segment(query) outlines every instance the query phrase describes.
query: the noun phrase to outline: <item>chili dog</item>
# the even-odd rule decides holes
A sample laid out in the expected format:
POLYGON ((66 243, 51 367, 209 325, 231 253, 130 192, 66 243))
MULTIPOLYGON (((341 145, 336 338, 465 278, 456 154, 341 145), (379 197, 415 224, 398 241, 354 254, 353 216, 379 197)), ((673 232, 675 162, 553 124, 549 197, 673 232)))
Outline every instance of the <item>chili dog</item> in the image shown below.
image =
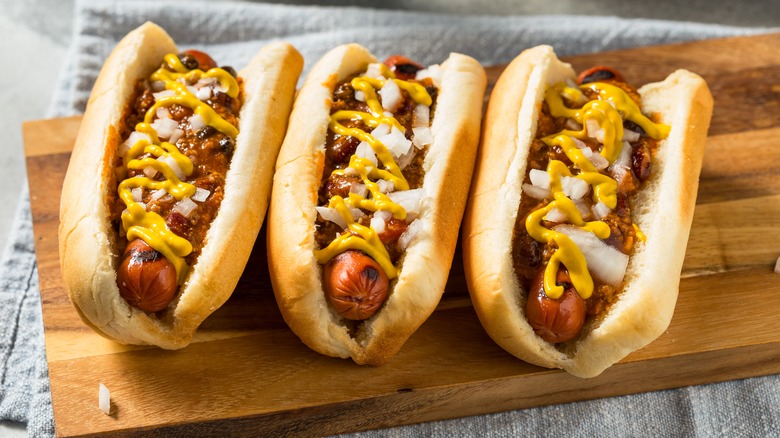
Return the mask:
POLYGON ((296 50, 284 42, 265 46, 240 74, 228 66, 220 66, 207 54, 193 50, 181 52, 163 29, 148 22, 123 37, 104 64, 91 93, 63 185, 59 229, 60 259, 64 282, 72 302, 84 322, 104 337, 128 344, 153 344, 170 350, 187 346, 200 323, 228 299, 241 275, 264 218, 270 195, 273 167, 283 138, 303 60, 296 50))
POLYGON ((544 367, 561 368, 579 377, 593 377, 638 348, 642 348, 666 330, 674 310, 684 254, 692 218, 705 141, 714 102, 703 78, 680 69, 663 81, 635 88, 618 72, 607 67, 595 67, 576 76, 571 66, 558 60, 549 46, 541 46, 523 52, 504 70, 491 95, 483 130, 483 137, 469 205, 464 220, 463 247, 465 271, 473 305, 486 331, 500 346, 521 359, 544 367))
POLYGON ((286 137, 277 164, 268 222, 268 260, 275 296, 286 322, 308 347, 326 355, 352 359, 359 364, 381 365, 392 357, 435 308, 443 292, 454 250, 478 144, 482 99, 487 80, 483 68, 471 57, 453 53, 443 64, 426 68, 397 55, 380 64, 365 48, 352 43, 332 50, 314 66, 297 98, 286 137))

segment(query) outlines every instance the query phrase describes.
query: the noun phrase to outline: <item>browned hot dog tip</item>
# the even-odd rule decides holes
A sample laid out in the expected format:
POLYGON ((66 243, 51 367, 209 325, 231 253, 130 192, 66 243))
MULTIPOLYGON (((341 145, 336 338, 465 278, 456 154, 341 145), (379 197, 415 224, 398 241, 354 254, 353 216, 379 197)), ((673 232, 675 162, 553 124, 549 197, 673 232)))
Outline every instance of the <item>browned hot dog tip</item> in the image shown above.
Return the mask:
POLYGON ((324 287, 327 300, 336 311, 345 318, 352 320, 363 320, 373 316, 387 298, 389 282, 387 275, 375 260, 362 252, 351 250, 343 253, 330 260, 324 268, 324 287))
POLYGON ((572 285, 567 272, 562 269, 558 272, 556 283, 565 287, 562 296, 557 299, 551 299, 545 294, 543 286, 544 267, 538 272, 531 285, 526 304, 526 317, 536 334, 546 341, 552 343, 566 342, 577 337, 585 322, 586 308, 585 302, 579 295, 572 285))
POLYGON ((123 260, 117 271, 117 281, 121 296, 131 305, 147 312, 155 312, 165 309, 174 297, 178 289, 176 269, 171 262, 141 239, 135 239, 127 245, 123 255, 123 260))

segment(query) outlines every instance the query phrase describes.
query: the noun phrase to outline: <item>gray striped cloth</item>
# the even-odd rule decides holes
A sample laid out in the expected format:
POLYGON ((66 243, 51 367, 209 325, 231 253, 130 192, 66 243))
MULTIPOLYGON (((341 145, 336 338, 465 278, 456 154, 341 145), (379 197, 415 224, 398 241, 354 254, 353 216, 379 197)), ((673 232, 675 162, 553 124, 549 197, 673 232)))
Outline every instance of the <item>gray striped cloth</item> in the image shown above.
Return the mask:
MULTIPOLYGON (((380 58, 400 51, 424 63, 436 63, 452 51, 469 54, 486 65, 506 63, 524 49, 542 43, 552 44, 563 55, 763 32, 767 30, 689 23, 603 17, 549 16, 460 16, 372 9, 287 6, 252 3, 213 3, 149 1, 119 2, 88 0, 77 2, 72 44, 48 112, 50 118, 81 113, 101 64, 122 35, 149 19, 166 28, 181 46, 202 48, 226 64, 241 66, 263 45, 272 40, 288 40, 304 54, 307 68, 334 45, 355 41, 367 46, 380 58)), ((745 380, 478 416, 360 433, 356 436, 519 436, 523 435, 580 436, 605 435, 628 436, 740 436, 777 434, 780 427, 780 377, 771 376, 745 380)), ((26 422, 31 436, 52 436, 54 431, 28 195, 24 191, 0 270, 0 419, 26 422)))

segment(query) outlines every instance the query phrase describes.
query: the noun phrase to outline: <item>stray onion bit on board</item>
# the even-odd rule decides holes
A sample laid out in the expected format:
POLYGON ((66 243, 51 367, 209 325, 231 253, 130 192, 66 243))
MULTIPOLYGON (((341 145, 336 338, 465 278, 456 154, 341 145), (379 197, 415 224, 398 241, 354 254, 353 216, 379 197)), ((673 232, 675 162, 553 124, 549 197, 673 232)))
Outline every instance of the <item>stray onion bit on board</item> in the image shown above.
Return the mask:
POLYGON ((110 393, 106 386, 102 382, 99 385, 99 407, 106 415, 110 415, 110 393))
POLYGON ((778 257, 778 259, 776 263, 774 268, 774 272, 780 274, 780 257, 778 257))

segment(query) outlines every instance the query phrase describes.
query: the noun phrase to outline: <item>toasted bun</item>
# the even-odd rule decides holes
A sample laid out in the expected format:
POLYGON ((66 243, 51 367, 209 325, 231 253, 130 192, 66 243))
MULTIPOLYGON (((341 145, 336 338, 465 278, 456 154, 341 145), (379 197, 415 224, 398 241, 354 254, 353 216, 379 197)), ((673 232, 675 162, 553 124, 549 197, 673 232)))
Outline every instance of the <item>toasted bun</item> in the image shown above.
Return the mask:
POLYGON ((264 218, 270 195, 273 168, 285 130, 303 60, 293 47, 285 43, 272 44, 264 48, 241 73, 244 80, 244 97, 234 155, 226 178, 224 200, 206 235, 207 243, 178 295, 166 310, 158 314, 148 314, 131 306, 121 297, 116 283, 118 258, 122 250, 116 247, 116 230, 110 225, 107 200, 112 169, 125 109, 138 81, 147 77, 160 65, 165 54, 178 52, 174 43, 160 26, 147 22, 123 38, 106 61, 96 81, 78 135, 62 190, 59 236, 61 270, 71 301, 86 324, 105 337, 127 344, 151 344, 170 349, 185 347, 202 321, 228 299, 240 277, 264 218))
POLYGON ((372 317, 362 323, 356 335, 351 336, 341 317, 327 304, 322 283, 322 269, 314 257, 317 195, 324 164, 324 148, 334 87, 340 80, 365 70, 368 64, 378 61, 364 48, 353 43, 333 49, 314 66, 296 100, 287 134, 278 160, 268 222, 268 259, 275 295, 285 320, 296 334, 312 349, 330 356, 353 359, 358 364, 382 364, 395 355, 405 341, 433 312, 443 293, 456 243, 460 223, 471 178, 480 129, 482 100, 486 84, 485 72, 476 60, 454 53, 441 65, 443 75, 431 129, 434 137, 424 161, 426 199, 417 221, 421 221, 422 230, 407 248, 399 276, 382 308, 372 317))
POLYGON ((505 70, 493 90, 483 129, 483 137, 469 203, 464 219, 463 250, 466 276, 473 304, 481 322, 494 341, 516 357, 541 366, 559 368, 579 377, 593 377, 632 352, 646 345, 663 333, 671 320, 677 296, 681 269, 694 208, 705 141, 713 104, 711 95, 703 79, 689 71, 678 70, 661 83, 648 84, 639 90, 644 113, 660 115, 661 122, 672 126, 670 136, 661 143, 653 164, 653 174, 639 193, 632 208, 635 222, 647 236, 647 243, 638 245, 636 253, 631 257, 625 279, 625 287, 618 300, 600 321, 586 324, 576 343, 569 348, 559 350, 536 335, 524 316, 526 293, 521 288, 513 267, 512 253, 513 231, 517 217, 530 145, 535 135, 540 108, 546 88, 562 80, 575 78, 573 68, 557 59, 551 47, 541 46, 522 52, 505 70))

